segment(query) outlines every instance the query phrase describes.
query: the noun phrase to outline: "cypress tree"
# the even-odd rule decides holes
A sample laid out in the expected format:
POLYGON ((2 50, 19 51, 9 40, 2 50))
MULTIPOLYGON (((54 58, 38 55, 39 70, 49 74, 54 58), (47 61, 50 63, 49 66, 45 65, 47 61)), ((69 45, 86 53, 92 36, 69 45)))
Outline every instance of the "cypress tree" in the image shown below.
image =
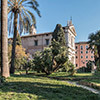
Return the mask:
POLYGON ((58 42, 59 42, 61 46, 65 46, 66 44, 65 37, 65 33, 61 25, 62 24, 57 24, 55 29, 52 35, 52 41, 54 39, 58 42))

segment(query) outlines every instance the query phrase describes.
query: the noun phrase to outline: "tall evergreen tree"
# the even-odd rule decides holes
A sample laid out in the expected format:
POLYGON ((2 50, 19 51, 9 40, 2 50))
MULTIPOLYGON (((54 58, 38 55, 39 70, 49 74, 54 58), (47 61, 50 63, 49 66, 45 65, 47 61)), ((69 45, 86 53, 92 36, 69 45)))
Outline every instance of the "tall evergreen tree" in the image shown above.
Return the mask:
POLYGON ((65 45, 66 45, 65 37, 65 33, 61 25, 62 24, 57 24, 55 29, 52 35, 52 40, 56 39, 54 40, 60 43, 60 45, 64 46, 65 45))
POLYGON ((65 33, 61 25, 59 24, 57 24, 55 29, 52 35, 52 40, 51 45, 52 53, 53 57, 52 55, 53 69, 51 70, 56 71, 63 66, 64 63, 68 61, 67 52, 68 54, 67 50, 65 37, 65 33))

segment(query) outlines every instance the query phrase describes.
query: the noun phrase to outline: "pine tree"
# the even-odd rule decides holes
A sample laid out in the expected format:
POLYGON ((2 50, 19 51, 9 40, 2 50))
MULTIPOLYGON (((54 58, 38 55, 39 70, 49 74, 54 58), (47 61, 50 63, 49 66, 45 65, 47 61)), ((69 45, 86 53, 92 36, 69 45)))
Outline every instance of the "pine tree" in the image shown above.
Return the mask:
POLYGON ((54 39, 58 42, 59 42, 61 46, 65 46, 66 45, 65 38, 65 33, 61 25, 62 24, 57 24, 55 29, 52 35, 52 40, 54 40, 54 39))

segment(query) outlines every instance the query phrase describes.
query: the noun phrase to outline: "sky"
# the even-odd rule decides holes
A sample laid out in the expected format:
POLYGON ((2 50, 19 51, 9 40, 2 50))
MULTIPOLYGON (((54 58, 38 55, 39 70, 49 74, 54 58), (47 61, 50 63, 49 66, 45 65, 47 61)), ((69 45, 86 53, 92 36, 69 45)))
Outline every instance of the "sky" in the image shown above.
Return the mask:
POLYGON ((37 33, 51 32, 55 30, 56 24, 62 24, 60 25, 65 26, 67 25, 67 21, 70 20, 71 15, 72 17, 72 21, 75 27, 76 32, 77 34, 76 38, 76 42, 84 41, 88 41, 88 37, 90 33, 94 33, 98 31, 100 28, 100 0, 37 0, 39 4, 38 10, 39 9, 41 13, 42 18, 38 17, 38 16, 34 11, 34 13, 36 17, 37 23, 37 33))

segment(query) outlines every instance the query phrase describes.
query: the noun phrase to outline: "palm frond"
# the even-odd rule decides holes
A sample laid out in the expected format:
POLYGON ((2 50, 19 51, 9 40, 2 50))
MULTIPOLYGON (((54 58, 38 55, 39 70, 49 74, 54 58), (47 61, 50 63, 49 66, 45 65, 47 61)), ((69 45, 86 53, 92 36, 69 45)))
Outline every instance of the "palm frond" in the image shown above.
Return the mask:
POLYGON ((23 5, 26 7, 28 7, 34 9, 37 13, 40 18, 41 16, 39 9, 38 11, 36 4, 35 6, 34 2, 27 2, 27 3, 23 5), (29 5, 28 6, 28 4, 29 4, 29 5))
POLYGON ((14 4, 8 1, 8 3, 10 6, 14 6, 12 5, 14 4))
POLYGON ((29 11, 28 9, 23 9, 26 10, 31 17, 32 19, 32 24, 36 24, 36 20, 34 14, 29 11))
POLYGON ((15 1, 13 0, 9 0, 10 3, 14 4, 15 1))

